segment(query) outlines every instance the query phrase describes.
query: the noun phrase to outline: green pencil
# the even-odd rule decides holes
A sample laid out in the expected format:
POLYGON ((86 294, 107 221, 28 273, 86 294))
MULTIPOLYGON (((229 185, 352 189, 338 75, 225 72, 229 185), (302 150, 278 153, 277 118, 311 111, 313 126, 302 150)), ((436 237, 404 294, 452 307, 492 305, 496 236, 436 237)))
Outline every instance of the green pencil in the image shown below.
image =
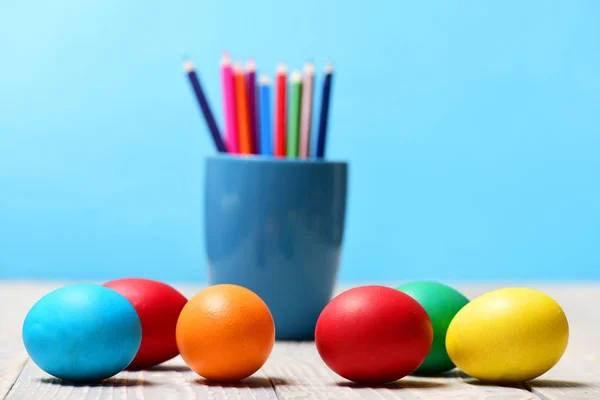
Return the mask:
POLYGON ((294 71, 290 77, 291 84, 290 91, 290 95, 287 140, 287 158, 297 158, 299 153, 299 136, 300 128, 301 108, 302 86, 302 74, 298 71, 294 71))

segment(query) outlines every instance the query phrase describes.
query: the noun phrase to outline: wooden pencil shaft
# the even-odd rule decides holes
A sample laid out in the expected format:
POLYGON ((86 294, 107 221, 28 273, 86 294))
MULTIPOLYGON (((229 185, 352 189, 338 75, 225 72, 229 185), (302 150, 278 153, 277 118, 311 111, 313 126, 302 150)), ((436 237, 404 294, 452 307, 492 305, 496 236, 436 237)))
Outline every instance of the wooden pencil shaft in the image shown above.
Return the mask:
POLYGON ((240 154, 252 154, 252 150, 249 127, 249 116, 247 100, 246 85, 244 74, 236 72, 234 75, 236 96, 236 101, 238 129, 240 150, 240 154))
POLYGON ((266 155, 273 155, 272 145, 273 141, 271 111, 271 88, 269 84, 259 85, 259 91, 258 95, 259 99, 259 123, 261 143, 260 150, 261 154, 266 155))
POLYGON ((249 129, 252 152, 256 154, 260 154, 260 143, 257 125, 257 118, 256 89, 256 74, 255 69, 247 72, 246 79, 247 99, 249 118, 249 129))
POLYGON ((321 105, 321 111, 320 115, 318 137, 316 153, 316 158, 324 158, 325 154, 326 142, 328 119, 329 110, 330 96, 332 81, 332 72, 327 72, 325 76, 323 87, 321 105))
POLYGON ((286 105, 287 101, 286 96, 286 85, 287 85, 285 73, 278 73, 276 80, 276 102, 275 125, 275 157, 285 157, 286 153, 286 105))
POLYGON ((227 63, 227 65, 223 65, 221 73, 223 98, 223 106, 225 118, 225 139, 226 145, 230 153, 239 154, 239 142, 237 130, 237 124, 235 92, 233 74, 230 63, 227 63))
POLYGON ((206 121, 216 147, 219 152, 227 152, 226 148, 217 125, 213 114, 211 110, 203 90, 201 86, 196 72, 193 70, 188 72, 188 76, 196 97, 206 121))
POLYGON ((290 97, 288 123, 287 152, 288 158, 298 158, 299 143, 300 113, 302 90, 302 80, 292 81, 290 88, 290 97))
POLYGON ((302 93, 301 119, 300 128, 300 137, 299 158, 305 158, 309 157, 310 153, 311 128, 312 122, 313 91, 314 81, 314 72, 307 70, 304 77, 302 93))

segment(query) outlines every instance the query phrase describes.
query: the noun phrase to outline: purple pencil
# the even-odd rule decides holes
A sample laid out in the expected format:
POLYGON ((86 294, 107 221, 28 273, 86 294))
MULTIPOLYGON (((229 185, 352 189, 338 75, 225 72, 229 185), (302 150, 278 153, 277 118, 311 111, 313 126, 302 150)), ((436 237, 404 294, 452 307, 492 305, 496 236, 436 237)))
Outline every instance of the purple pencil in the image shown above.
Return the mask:
POLYGON ((252 153, 256 154, 260 154, 260 140, 258 139, 257 118, 256 89, 256 65, 254 59, 249 59, 246 64, 246 83, 248 102, 249 121, 250 125, 249 130, 250 130, 251 148, 252 153))
POLYGON ((299 158, 307 158, 310 154, 310 142, 312 118, 313 87, 314 77, 314 66, 311 62, 305 64, 304 71, 304 76, 301 111, 300 135, 299 158))
POLYGON ((226 153, 227 149, 222 138, 215 119, 207 99, 205 95, 196 72, 193 64, 189 59, 184 62, 184 69, 189 79, 195 95, 204 116, 215 145, 219 152, 226 153))

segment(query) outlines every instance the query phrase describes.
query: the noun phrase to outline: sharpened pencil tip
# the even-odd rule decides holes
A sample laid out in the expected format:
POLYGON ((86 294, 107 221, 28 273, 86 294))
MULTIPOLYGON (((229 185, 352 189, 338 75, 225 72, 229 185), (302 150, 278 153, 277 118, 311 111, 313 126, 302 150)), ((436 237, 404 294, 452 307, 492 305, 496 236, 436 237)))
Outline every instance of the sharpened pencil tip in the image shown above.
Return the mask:
POLYGON ((224 52, 221 59, 221 65, 224 66, 229 66, 231 63, 231 59, 229 53, 225 52, 224 52))
POLYGON ((246 70, 252 72, 254 72, 256 69, 256 64, 254 60, 255 59, 248 59, 246 63, 246 70))
POLYGON ((328 63, 327 65, 326 63, 325 69, 325 73, 329 74, 333 73, 334 68, 332 64, 328 63))
POLYGON ((271 81, 271 80, 268 75, 262 74, 259 78, 259 84, 262 85, 270 85, 271 81))
POLYGON ((185 72, 189 73, 194 71, 194 64, 189 60, 185 60, 183 64, 185 72))
POLYGON ((290 78, 290 79, 292 83, 297 83, 301 81, 302 79, 302 75, 300 71, 296 70, 294 70, 291 75, 290 78))
POLYGON ((239 62, 234 62, 233 65, 233 69, 234 73, 242 73, 243 71, 243 67, 241 63, 239 62))
POLYGON ((305 74, 310 75, 314 74, 314 66, 312 62, 306 62, 304 66, 304 70, 305 74))
POLYGON ((285 74, 287 71, 287 67, 285 63, 280 63, 279 65, 278 63, 276 70, 277 74, 285 74))

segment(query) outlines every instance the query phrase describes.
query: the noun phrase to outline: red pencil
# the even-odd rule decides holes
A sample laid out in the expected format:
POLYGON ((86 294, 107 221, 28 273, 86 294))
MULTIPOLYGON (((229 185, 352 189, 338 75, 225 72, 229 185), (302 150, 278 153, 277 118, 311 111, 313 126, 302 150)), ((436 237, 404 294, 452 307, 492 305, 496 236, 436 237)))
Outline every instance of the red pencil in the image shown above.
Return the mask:
POLYGON ((277 66, 276 75, 276 104, 275 127, 275 138, 274 155, 279 158, 286 158, 286 100, 287 96, 286 92, 287 80, 287 69, 285 64, 282 63, 277 66))

